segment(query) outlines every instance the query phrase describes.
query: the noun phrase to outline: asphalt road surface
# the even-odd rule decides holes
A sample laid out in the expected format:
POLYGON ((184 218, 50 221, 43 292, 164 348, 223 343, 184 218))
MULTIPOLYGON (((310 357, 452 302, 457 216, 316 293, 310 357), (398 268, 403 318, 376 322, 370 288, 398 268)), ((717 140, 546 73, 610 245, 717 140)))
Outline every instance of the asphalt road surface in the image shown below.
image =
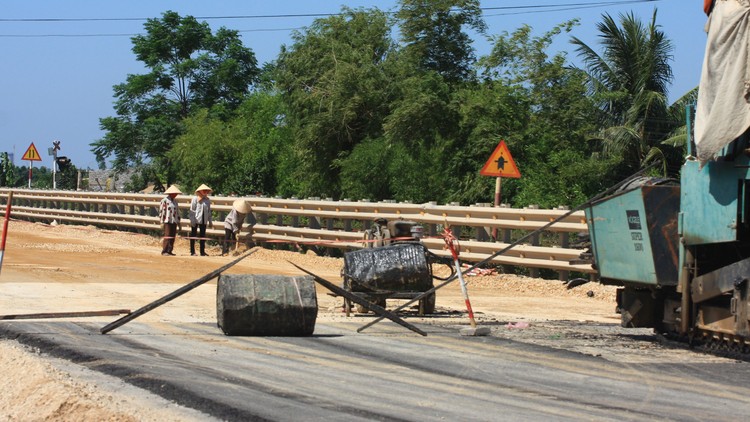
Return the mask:
POLYGON ((66 321, 2 321, 0 335, 38 348, 96 371, 115 376, 158 395, 221 420, 317 420, 336 421, 379 420, 397 421, 594 420, 746 420, 750 409, 750 365, 729 360, 698 364, 662 362, 639 364, 611 362, 598 357, 491 336, 475 337, 459 336, 458 326, 419 325, 429 336, 420 336, 386 321, 358 335, 355 330, 370 318, 365 317, 350 321, 317 323, 312 337, 227 337, 212 323, 147 323, 133 321, 102 336, 99 323, 66 321))
MULTIPOLYGON (((226 337, 216 325, 216 287, 213 281, 102 336, 99 330, 117 317, 0 321, 0 337, 33 346, 30 356, 50 354, 100 373, 107 374, 217 420, 325 420, 494 421, 635 420, 747 420, 750 409, 750 363, 705 356, 693 351, 661 345, 649 330, 621 330, 614 308, 613 292, 592 284, 569 290, 557 282, 499 275, 473 278, 470 288, 474 310, 480 324, 492 328, 492 336, 460 337, 459 329, 467 326, 461 290, 453 284, 438 292, 438 313, 428 318, 401 315, 429 334, 425 338, 387 320, 359 334, 355 331, 373 316, 346 317, 340 311, 341 302, 318 290, 319 311, 313 337, 226 337)), ((177 257, 161 257, 158 238, 140 234, 106 231, 87 226, 46 225, 11 221, 9 240, 0 280, 0 308, 4 314, 136 309, 229 262, 233 257, 220 257, 214 244, 208 257, 190 257, 187 240, 178 239, 177 257)), ((289 260, 333 280, 340 274, 342 260, 292 252, 259 250, 230 270, 237 274, 299 275, 289 260)), ((113 411, 88 418, 74 408, 84 402, 63 384, 46 386, 47 394, 35 404, 60 403, 46 412, 30 413, 25 400, 8 399, 0 419, 21 420, 139 420, 105 416, 124 414, 113 411)), ((36 391, 40 378, 25 384, 25 374, 12 359, 0 354, 4 380, 16 383, 4 392, 36 391)), ((121 403, 125 395, 113 392, 93 404, 121 403)), ((119 385, 118 381, 104 376, 96 384, 119 385)), ((135 403, 147 409, 149 400, 135 397, 135 403)), ((89 389, 73 389, 75 394, 88 395, 89 389)))

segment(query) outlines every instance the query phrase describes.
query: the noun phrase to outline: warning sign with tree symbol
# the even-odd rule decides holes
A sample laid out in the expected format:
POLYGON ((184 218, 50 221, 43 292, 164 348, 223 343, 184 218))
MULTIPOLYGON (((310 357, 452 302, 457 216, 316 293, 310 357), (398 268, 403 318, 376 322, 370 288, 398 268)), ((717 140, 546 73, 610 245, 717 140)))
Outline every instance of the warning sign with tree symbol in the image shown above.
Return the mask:
POLYGON ((502 139, 479 173, 484 176, 490 176, 512 178, 520 178, 521 176, 519 171, 504 141, 502 139))

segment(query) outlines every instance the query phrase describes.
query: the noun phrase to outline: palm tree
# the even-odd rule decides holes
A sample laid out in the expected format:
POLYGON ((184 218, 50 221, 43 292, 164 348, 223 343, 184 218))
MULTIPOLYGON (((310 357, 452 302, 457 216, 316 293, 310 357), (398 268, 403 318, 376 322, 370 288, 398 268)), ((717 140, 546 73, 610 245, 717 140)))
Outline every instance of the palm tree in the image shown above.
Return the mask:
POLYGON ((668 86, 673 78, 671 65, 673 46, 656 23, 656 9, 650 22, 646 25, 631 13, 619 15, 619 24, 608 13, 602 16, 603 20, 597 26, 603 50, 601 55, 578 38, 573 37, 572 42, 586 67, 592 93, 608 117, 603 130, 594 137, 601 141, 603 153, 622 157, 629 166, 639 166, 656 159, 666 161, 663 141, 669 139, 674 141, 675 129, 684 124, 684 119, 674 120, 675 115, 667 100, 668 86))

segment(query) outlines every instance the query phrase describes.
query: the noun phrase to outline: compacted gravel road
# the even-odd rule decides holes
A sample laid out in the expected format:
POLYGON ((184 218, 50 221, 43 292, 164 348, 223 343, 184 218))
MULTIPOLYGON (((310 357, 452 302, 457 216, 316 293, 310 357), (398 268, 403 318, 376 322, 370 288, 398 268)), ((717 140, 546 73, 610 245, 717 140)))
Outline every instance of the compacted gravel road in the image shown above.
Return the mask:
MULTIPOLYGON (((100 329, 118 317, 0 320, 0 372, 0 417, 9 420, 323 420, 641 420, 646 419, 711 420, 744 420, 750 405, 750 367, 747 363, 706 355, 664 341, 647 330, 628 330, 618 327, 613 288, 591 283, 567 290, 561 282, 508 275, 466 276, 478 324, 491 328, 490 336, 472 337, 458 334, 468 323, 460 290, 452 284, 438 291, 436 315, 417 317, 414 308, 400 315, 429 334, 423 337, 386 320, 358 334, 355 329, 372 320, 372 315, 344 316, 340 300, 318 289, 319 310, 314 335, 309 337, 227 337, 216 326, 216 283, 208 283, 102 336, 100 329)), ((190 257, 186 240, 177 240, 177 257, 161 257, 157 239, 144 235, 106 231, 89 227, 39 224, 12 221, 0 279, 0 311, 3 315, 140 308, 234 259, 218 256, 218 247, 213 246, 209 257, 190 257)), ((334 282, 340 282, 341 260, 298 253, 259 249, 228 272, 285 275, 299 274, 289 260, 334 282)))

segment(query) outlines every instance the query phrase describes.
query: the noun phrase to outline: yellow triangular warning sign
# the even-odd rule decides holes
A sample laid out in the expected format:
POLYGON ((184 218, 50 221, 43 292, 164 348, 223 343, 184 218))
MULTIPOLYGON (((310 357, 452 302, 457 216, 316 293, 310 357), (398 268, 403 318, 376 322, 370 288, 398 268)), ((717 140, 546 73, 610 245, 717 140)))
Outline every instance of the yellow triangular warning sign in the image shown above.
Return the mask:
POLYGON ((33 161, 43 161, 33 142, 31 144, 24 154, 22 158, 22 160, 33 161))
POLYGON ((484 176, 490 176, 512 178, 520 178, 521 176, 519 171, 504 141, 501 140, 479 173, 484 176))

